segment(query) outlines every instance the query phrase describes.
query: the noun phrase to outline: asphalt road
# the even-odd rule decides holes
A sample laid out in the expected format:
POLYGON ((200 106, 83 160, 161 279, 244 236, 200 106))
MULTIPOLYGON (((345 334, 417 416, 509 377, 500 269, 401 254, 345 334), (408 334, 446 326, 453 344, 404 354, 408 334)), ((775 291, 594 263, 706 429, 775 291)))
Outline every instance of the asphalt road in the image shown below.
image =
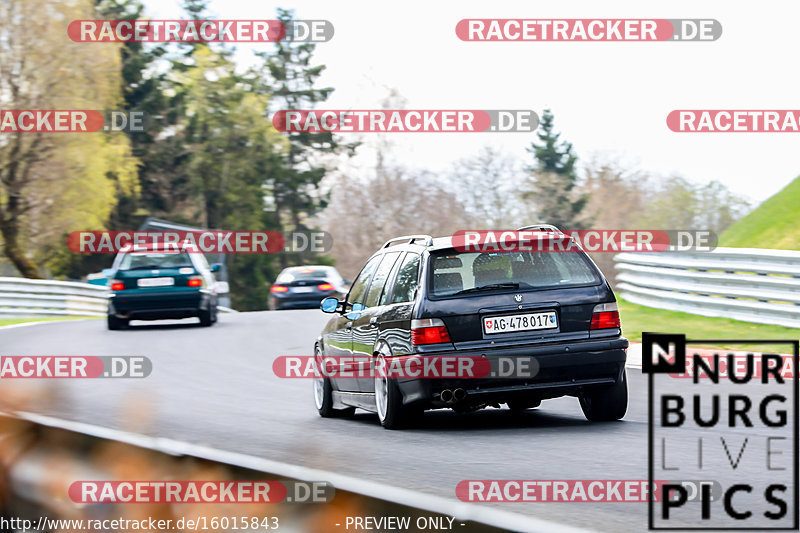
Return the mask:
MULTIPOLYGON (((321 419, 314 410, 311 381, 274 377, 270 362, 279 355, 311 354, 314 339, 328 318, 317 310, 299 311, 224 314, 213 328, 200 328, 191 322, 142 324, 125 331, 107 331, 103 320, 53 323, 0 330, 1 355, 144 355, 152 359, 153 373, 146 379, 51 380, 47 381, 4 380, 0 386, 24 396, 30 389, 28 410, 69 420, 182 441, 335 472, 455 499, 455 486, 463 479, 647 479, 647 429, 646 382, 639 369, 629 368, 630 406, 624 421, 596 425, 585 421, 576 398, 548 400, 538 409, 516 417, 506 410, 491 409, 460 416, 447 410, 428 413, 421 428, 403 431, 382 430, 373 414, 359 412, 354 419, 321 419)), ((646 531, 647 506, 643 503, 475 503, 600 531, 646 531)), ((696 435, 687 431, 672 442, 684 444, 671 459, 678 462, 694 460, 696 435)), ((690 387, 689 380, 675 380, 675 389, 690 387)))

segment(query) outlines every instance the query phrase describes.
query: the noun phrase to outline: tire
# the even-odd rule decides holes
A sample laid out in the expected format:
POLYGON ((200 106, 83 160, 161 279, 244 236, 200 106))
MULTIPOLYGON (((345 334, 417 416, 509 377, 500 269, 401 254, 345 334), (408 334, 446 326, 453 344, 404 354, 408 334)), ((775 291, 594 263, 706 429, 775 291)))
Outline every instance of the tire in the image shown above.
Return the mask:
POLYGON ((589 394, 580 397, 580 404, 584 414, 587 419, 594 422, 611 421, 621 420, 627 411, 628 399, 628 392, 626 371, 623 371, 622 379, 612 386, 597 389, 589 394))
POLYGON ((534 400, 510 400, 506 402, 508 407, 512 412, 519 413, 523 412, 529 409, 538 408, 541 404, 541 400, 536 399, 534 400))
POLYGON ((108 330, 120 330, 128 327, 129 323, 129 319, 122 319, 117 317, 113 315, 107 315, 107 326, 108 330))
POLYGON ((200 327, 208 327, 212 325, 214 321, 212 315, 212 308, 211 307, 207 310, 200 309, 198 316, 200 321, 200 327))
MULTIPOLYGON (((423 410, 403 405, 402 400, 402 395, 395 380, 381 375, 376 370, 375 375, 375 396, 376 410, 380 422, 383 427, 390 430, 406 428, 418 423, 423 415, 423 410)), ((387 368, 387 364, 379 362, 390 354, 388 346, 382 345, 374 360, 376 369, 380 363, 383 368, 387 368)))
MULTIPOLYGON (((315 405, 320 416, 324 418, 349 417, 353 415, 355 411, 355 407, 350 407, 343 409, 336 409, 333 407, 332 386, 328 378, 320 377, 314 379, 314 397, 315 405)), ((321 351, 319 347, 315 347, 315 357, 319 360, 321 357, 321 351)))

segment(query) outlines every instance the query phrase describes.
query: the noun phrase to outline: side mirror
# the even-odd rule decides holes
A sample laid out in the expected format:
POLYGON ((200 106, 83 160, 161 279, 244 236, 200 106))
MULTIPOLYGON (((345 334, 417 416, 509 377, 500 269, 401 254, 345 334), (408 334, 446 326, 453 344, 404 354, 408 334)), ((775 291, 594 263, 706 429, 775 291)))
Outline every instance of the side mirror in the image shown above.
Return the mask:
POLYGON ((345 315, 347 319, 351 320, 355 320, 359 318, 362 312, 365 308, 364 304, 356 303, 351 306, 351 311, 345 315))
POLYGON ((211 265, 210 266, 210 270, 212 273, 216 273, 221 271, 221 267, 222 265, 218 263, 216 263, 211 265))
POLYGON ((321 310, 326 313, 335 313, 339 306, 339 302, 335 297, 330 297, 322 300, 320 306, 321 310))
POLYGON ((348 286, 352 284, 353 280, 349 279, 344 279, 343 282, 343 284, 348 286))

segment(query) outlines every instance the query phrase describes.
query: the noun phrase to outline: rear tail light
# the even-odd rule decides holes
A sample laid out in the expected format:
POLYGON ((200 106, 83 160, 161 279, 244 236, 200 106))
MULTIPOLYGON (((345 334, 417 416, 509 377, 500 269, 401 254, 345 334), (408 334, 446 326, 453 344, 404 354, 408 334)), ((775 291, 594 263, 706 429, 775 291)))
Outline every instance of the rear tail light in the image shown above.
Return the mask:
POLYGON ((273 285, 270 290, 274 293, 281 293, 288 292, 288 288, 285 286, 277 285, 273 285))
POLYGON ((187 284, 188 287, 202 287, 204 284, 202 277, 193 277, 188 279, 187 284))
POLYGON ((615 328, 620 328, 620 320, 617 303, 614 302, 613 302, 596 305, 593 311, 590 328, 591 330, 615 328))
POLYGON ((415 319, 411 321, 411 332, 412 344, 417 345, 421 345, 441 343, 447 343, 451 342, 447 329, 444 323, 441 319, 436 318, 434 319, 415 319))
POLYGON ((318 289, 324 291, 329 291, 334 289, 333 285, 329 283, 322 283, 317 286, 318 289))
POLYGON ((111 284, 110 286, 112 291, 119 291, 124 290, 124 283, 118 280, 111 280, 111 284))

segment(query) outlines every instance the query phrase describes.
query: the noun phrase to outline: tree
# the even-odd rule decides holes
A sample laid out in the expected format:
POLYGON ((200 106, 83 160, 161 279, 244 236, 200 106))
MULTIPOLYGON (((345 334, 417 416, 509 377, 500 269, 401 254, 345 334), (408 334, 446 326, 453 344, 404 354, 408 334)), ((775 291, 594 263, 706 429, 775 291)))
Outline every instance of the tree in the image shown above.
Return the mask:
MULTIPOLYGON (((584 210, 593 221, 593 226, 599 229, 613 230, 634 229, 648 229, 641 224, 649 199, 648 191, 654 181, 642 172, 628 169, 614 160, 595 157, 584 166, 585 178, 581 188, 589 199, 584 210)), ((589 254, 613 287, 616 281, 616 272, 613 259, 614 253, 599 252, 589 254)))
MULTIPOLYGON (((131 192, 136 188, 135 164, 127 137, 119 133, 70 133, 0 132, 0 234, 3 240, 3 253, 23 276, 34 278, 42 276, 35 255, 39 250, 61 239, 64 229, 104 228, 114 205, 117 188, 131 192)), ((0 109, 118 109, 121 101, 118 46, 110 43, 98 46, 69 42, 62 33, 51 31, 53 27, 62 27, 65 21, 95 18, 91 0, 52 3, 44 0, 4 0, 0 7, 0 109)))
POLYGON ((398 166, 388 166, 383 163, 375 167, 375 172, 366 179, 355 179, 342 176, 333 185, 330 203, 316 220, 331 233, 335 245, 331 253, 339 270, 344 277, 354 278, 366 259, 390 238, 410 234, 429 234, 433 236, 451 235, 456 231, 467 227, 463 214, 464 210, 450 186, 444 185, 430 175, 420 172, 413 172, 398 166))
MULTIPOLYGON (((304 221, 325 207, 327 199, 320 193, 319 184, 329 170, 323 161, 323 156, 336 154, 346 149, 352 154, 356 145, 340 145, 332 132, 285 132, 285 136, 288 141, 288 149, 284 154, 283 171, 270 175, 265 184, 274 204, 274 216, 276 225, 284 230, 305 228, 304 221)), ((273 53, 257 53, 262 60, 262 90, 272 94, 274 103, 282 109, 311 109, 328 98, 333 91, 331 87, 317 88, 316 83, 326 66, 311 64, 316 45, 311 42, 294 42, 290 40, 279 40, 273 53)), ((278 9, 278 19, 288 28, 294 14, 288 10, 278 9)), ((281 253, 281 266, 289 266, 289 256, 281 253)))
MULTIPOLYGON (((175 59, 168 79, 174 95, 173 102, 179 112, 173 128, 175 144, 182 150, 174 153, 172 178, 185 194, 184 200, 173 207, 173 214, 180 213, 183 220, 209 228, 231 230, 280 230, 267 208, 270 192, 264 185, 284 173, 288 142, 272 125, 268 117, 271 94, 257 70, 238 72, 229 47, 194 43, 180 57, 175 59)), ((272 255, 233 255, 227 260, 233 307, 243 310, 266 309, 269 290, 268 283, 277 272, 276 257, 272 255)), ((203 2, 187 2, 190 16, 200 18, 203 2)))
POLYGON ((752 210, 752 206, 747 199, 732 192, 723 184, 717 181, 713 181, 698 187, 697 194, 699 198, 700 208, 696 227, 710 229, 720 235, 733 224, 752 210))
MULTIPOLYGON (((582 188, 590 198, 585 211, 594 219, 594 226, 601 229, 618 230, 626 229, 657 230, 697 229, 710 230, 719 234, 746 213, 749 208, 747 201, 731 192, 723 185, 715 181, 700 185, 679 176, 664 178, 655 177, 641 171, 628 169, 617 162, 595 158, 585 168, 585 178, 582 188)), ((613 285, 616 280, 612 253, 595 253, 591 256, 613 285)))
POLYGON ((451 180, 455 186, 459 200, 464 206, 470 229, 513 229, 523 225, 523 207, 520 203, 517 193, 518 181, 522 170, 516 159, 490 146, 485 146, 474 156, 463 159, 456 163, 451 180))
MULTIPOLYGON (((144 113, 146 123, 142 131, 134 130, 126 132, 131 148, 131 152, 137 162, 138 185, 133 188, 126 186, 116 173, 108 173, 115 186, 115 199, 106 226, 110 230, 131 230, 137 228, 148 215, 169 216, 168 206, 186 196, 172 186, 171 155, 180 152, 163 133, 168 126, 170 101, 165 92, 165 69, 157 66, 168 62, 160 60, 168 53, 166 45, 159 43, 124 42, 117 46, 120 59, 120 91, 122 99, 119 109, 127 113, 144 113)), ((109 266, 109 257, 102 254, 75 254, 64 248, 62 239, 45 248, 40 254, 43 263, 53 275, 76 279, 109 266)), ((111 20, 137 20, 143 18, 144 8, 141 0, 95 0, 96 18, 111 20)))
POLYGON ((583 211, 588 199, 587 194, 577 191, 578 178, 575 166, 577 159, 571 143, 559 140, 561 134, 554 131, 554 117, 548 108, 543 113, 537 133, 539 144, 534 142, 528 150, 535 158, 534 164, 529 168, 530 176, 529 189, 522 194, 523 199, 531 200, 540 222, 553 224, 563 229, 583 229, 590 223, 583 211))
MULTIPOLYGON (((168 210, 164 208, 180 195, 168 185, 172 174, 164 170, 170 168, 166 154, 176 152, 163 133, 174 121, 174 115, 169 114, 171 103, 165 92, 167 88, 164 69, 158 67, 159 63, 166 64, 167 46, 162 43, 125 42, 120 45, 121 92, 123 97, 123 109, 127 112, 143 112, 147 120, 143 131, 131 131, 127 133, 130 140, 133 155, 137 157, 140 188, 130 195, 123 190, 117 192, 118 199, 108 224, 111 229, 129 230, 137 226, 146 215, 165 215, 168 210)), ((144 7, 141 0, 96 0, 99 18, 111 20, 136 20, 144 18, 144 7)))
POLYGON ((585 178, 580 188, 588 198, 584 211, 593 221, 593 226, 602 229, 635 229, 640 224, 645 213, 647 203, 652 195, 647 193, 655 185, 653 179, 644 172, 628 169, 617 161, 595 157, 584 166, 585 178))
POLYGON ((734 194, 724 185, 716 181, 702 185, 692 182, 681 176, 675 175, 660 182, 647 202, 645 212, 642 217, 644 227, 659 229, 695 229, 710 230, 719 234, 748 212, 750 205, 744 198, 734 194))

